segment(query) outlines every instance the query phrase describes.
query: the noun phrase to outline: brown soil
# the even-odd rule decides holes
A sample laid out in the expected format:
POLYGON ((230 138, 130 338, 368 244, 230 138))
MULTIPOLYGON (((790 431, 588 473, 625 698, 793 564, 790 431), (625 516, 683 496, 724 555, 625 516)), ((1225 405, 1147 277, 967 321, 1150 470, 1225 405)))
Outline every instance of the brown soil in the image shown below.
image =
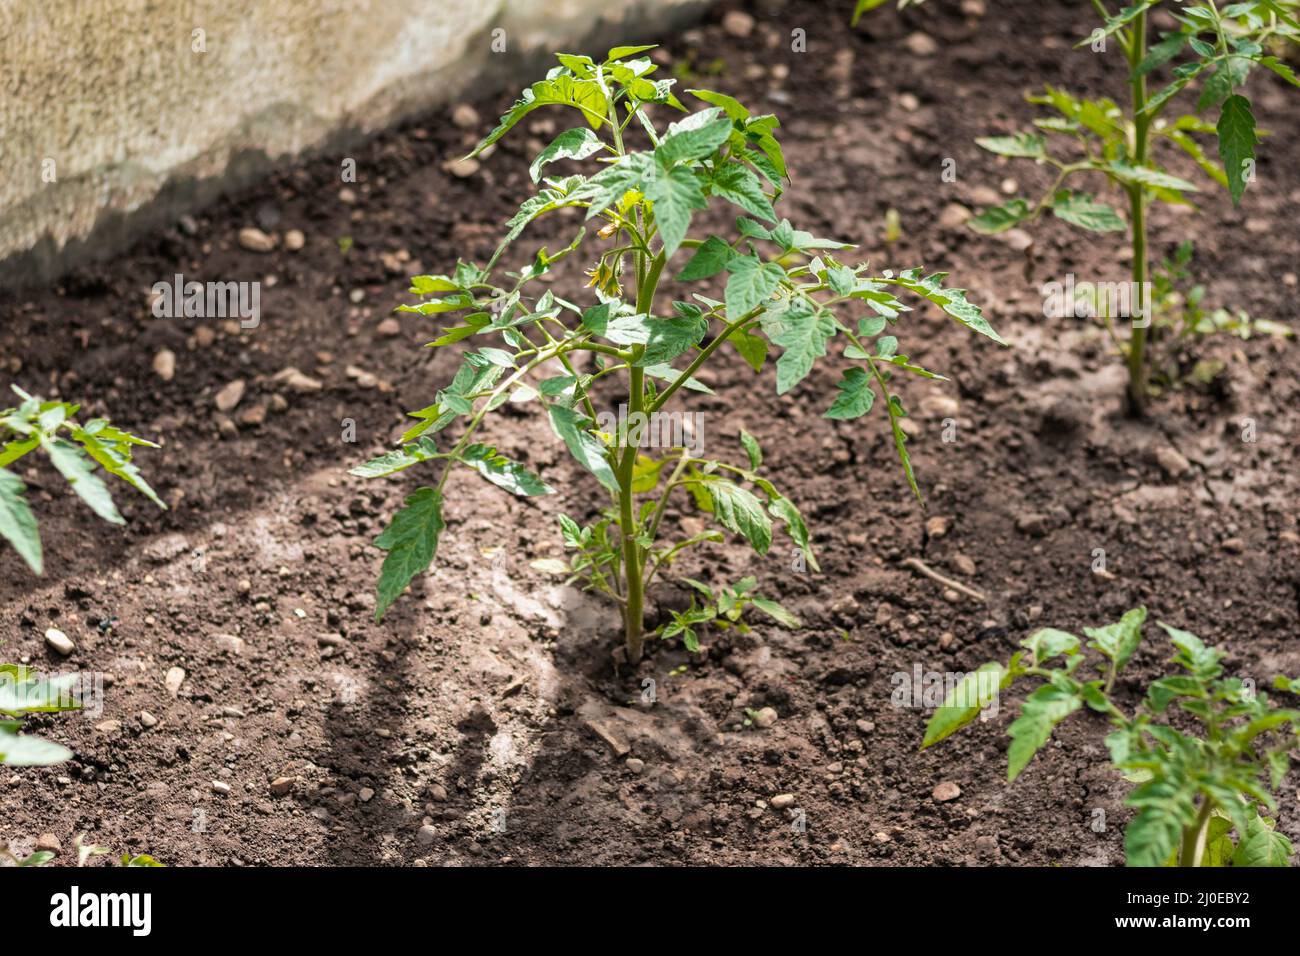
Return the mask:
MULTIPOLYGON (((1029 252, 939 222, 942 211, 1014 176, 1027 191, 1045 186, 1044 171, 983 154, 972 139, 1025 124, 1034 113, 1021 94, 1045 82, 1121 94, 1108 58, 1069 47, 1093 26, 1086 3, 989 3, 997 14, 971 19, 937 0, 903 17, 883 8, 855 33, 815 2, 761 4, 754 33, 738 40, 712 21, 667 43, 667 54, 702 69, 725 64, 712 84, 780 115, 793 181, 784 214, 815 233, 857 240, 878 266, 950 270, 1015 347, 1003 350, 920 308, 900 332, 905 351, 952 376, 952 384, 905 383, 916 427, 911 449, 929 511, 910 500, 879 417, 837 425, 819 419, 840 372, 830 361, 785 399, 732 355, 707 372, 711 451, 738 460, 741 425, 763 442, 772 479, 800 504, 814 527, 822 574, 791 573, 786 549, 760 560, 738 542, 692 558, 680 571, 720 585, 750 573, 807 622, 797 633, 758 625, 749 636, 711 636, 699 657, 662 643, 636 671, 615 672, 616 614, 528 566, 559 551, 555 514, 589 515, 595 489, 533 410, 499 415, 489 436, 561 491, 523 503, 468 475, 456 478, 437 567, 377 626, 371 616, 379 553, 368 545, 418 478, 362 483, 345 468, 389 446, 407 409, 425 406, 459 359, 423 349, 431 326, 407 316, 395 337, 378 332, 412 272, 443 270, 459 255, 483 261, 527 183, 526 162, 557 121, 543 114, 466 180, 443 171, 511 97, 480 102, 481 128, 462 130, 439 113, 358 148, 354 203, 340 199, 339 156, 307 163, 138 245, 111 263, 78 271, 48 291, 0 300, 0 370, 31 392, 72 398, 165 445, 140 461, 172 508, 165 513, 120 490, 126 528, 98 525, 43 464, 31 474, 50 570, 36 580, 9 550, 0 551, 2 657, 111 674, 101 717, 36 718, 33 728, 76 749, 69 765, 0 774, 0 838, 20 848, 49 831, 69 850, 74 833, 178 865, 544 863, 1121 864, 1125 787, 1108 768, 1099 718, 1080 716, 1008 787, 1003 731, 1011 713, 919 754, 925 711, 891 706, 896 672, 966 670, 1007 654, 1035 623, 1074 629, 1111 620, 1138 603, 1228 649, 1230 671, 1262 682, 1300 671, 1296 348, 1260 339, 1211 346, 1229 366, 1221 387, 1166 393, 1145 423, 1120 414, 1121 374, 1101 331, 1081 321, 1043 319, 1038 284, 1064 274, 1123 279, 1123 242, 1044 221, 1029 252), (208 320, 155 320, 148 311, 150 285, 179 271, 194 279, 264 279, 262 327, 245 333, 208 320), (244 226, 307 233, 303 251, 244 252, 235 239, 244 226), (912 556, 989 594, 987 606, 953 594, 902 566, 912 556), (214 393, 235 378, 248 383, 230 435, 214 417, 214 393), (296 395, 271 378, 288 365, 321 379, 323 392, 296 395), (51 658, 41 636, 52 625, 69 632, 79 647, 68 661, 51 658), (924 26, 940 52, 917 61, 902 40, 924 26), (178 354, 175 380, 161 382, 150 363, 164 346, 178 354), (624 740, 645 768, 635 773, 592 728, 624 740), (807 832, 764 802, 793 793, 807 832), (746 707, 778 710, 772 728, 743 727, 746 707), (1161 468, 1156 451, 1174 447, 1189 463, 1181 476, 1161 468), (883 243, 887 208, 899 211, 904 237, 883 243), (808 30, 808 53, 788 53, 791 29, 808 30), (941 780, 961 787, 950 803, 931 797, 941 780), (175 697, 163 685, 173 666, 187 673, 175 697), (957 160, 957 182, 940 182, 943 158, 957 160), (270 780, 294 777, 291 793, 274 796, 270 780), (344 418, 356 421, 357 443, 341 442, 344 418), (944 418, 956 419, 957 442, 941 441, 944 418), (1096 548, 1105 549, 1108 575, 1091 571, 1096 548), (1243 418, 1254 419, 1258 441, 1240 440, 1243 418), (655 680, 657 704, 641 702, 645 679, 655 680), (264 406, 264 424, 244 424, 240 415, 264 406)), ((1257 114, 1274 130, 1242 210, 1208 192, 1198 214, 1155 212, 1156 254, 1192 237, 1214 300, 1294 324, 1300 178, 1292 102, 1273 76, 1256 78, 1257 114)), ((1132 698, 1168 657, 1152 633, 1121 689, 1132 698)), ((1300 841, 1295 775, 1284 785, 1279 827, 1300 841)), ((533 232, 528 249, 568 235, 560 219, 533 232)))

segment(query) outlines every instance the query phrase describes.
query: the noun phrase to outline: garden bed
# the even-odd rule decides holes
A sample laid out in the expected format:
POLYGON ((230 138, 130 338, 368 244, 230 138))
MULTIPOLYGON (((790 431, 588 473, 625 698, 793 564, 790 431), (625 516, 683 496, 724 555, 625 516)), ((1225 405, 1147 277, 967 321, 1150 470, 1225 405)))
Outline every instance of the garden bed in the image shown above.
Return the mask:
MULTIPOLYGON (((785 398, 733 354, 703 372, 709 450, 739 461, 742 425, 763 444, 771 477, 809 517, 822 573, 796 573, 781 546, 761 560, 740 542, 693 555, 678 571, 717 586, 750 575, 806 622, 798 632, 758 624, 749 635, 710 635, 700 655, 656 641, 638 667, 617 666, 618 614, 529 565, 560 554, 555 515, 590 516, 597 486, 565 453, 538 410, 508 412, 489 424, 489 439, 562 491, 550 498, 515 500, 463 474, 434 571, 374 624, 375 537, 418 478, 363 483, 345 470, 392 445, 407 409, 425 406, 456 369, 454 349, 427 351, 431 320, 391 314, 409 275, 489 256, 537 149, 563 127, 539 111, 470 176, 456 164, 513 98, 507 92, 452 115, 432 115, 356 148, 357 183, 340 183, 338 156, 303 164, 45 292, 0 296, 0 369, 28 390, 49 397, 102 396, 88 408, 164 445, 141 462, 170 511, 119 495, 128 526, 86 528, 80 505, 47 470, 27 477, 47 548, 46 577, 34 579, 12 551, 0 551, 0 657, 108 673, 101 716, 32 718, 28 726, 75 749, 69 764, 0 775, 1 838, 19 848, 50 832, 70 854, 72 835, 185 864, 1122 864, 1125 786, 1110 769, 1093 714, 1067 725, 1011 787, 1005 783, 1006 706, 997 721, 918 754, 928 711, 892 705, 897 673, 965 671, 1007 655, 1032 627, 1101 625, 1137 605, 1228 650, 1227 670, 1266 686, 1277 672, 1300 676, 1300 396, 1298 347, 1265 338, 1216 340, 1210 352, 1227 366, 1217 385, 1164 393, 1144 422, 1122 415, 1123 374, 1101 329, 1081 320, 1044 318, 1039 285, 1067 274, 1124 279, 1123 241, 1044 221, 1024 237, 980 238, 960 225, 961 210, 986 205, 1008 176, 1039 190, 1048 173, 980 152, 974 137, 1021 128, 1034 114, 1021 95, 1045 83, 1103 91, 1118 78, 1076 41, 1093 28, 1088 5, 1036 1, 1031 16, 972 16, 936 0, 921 13, 883 10, 852 32, 817 3, 759 4, 747 37, 713 19, 662 49, 757 109, 778 112, 793 178, 785 215, 818 234, 859 242, 876 267, 946 269, 1013 347, 1005 350, 920 307, 903 325, 911 356, 954 381, 902 383, 914 422, 910 448, 927 509, 912 500, 880 421, 817 422, 839 371, 826 364, 785 398), (152 316, 149 289, 179 272, 191 279, 262 279, 261 326, 152 316), (980 604, 906 568, 910 557, 987 594, 980 604), (54 657, 41 636, 55 626, 77 643, 71 658, 54 657), (252 226, 279 240, 267 254, 242 247, 238 234, 252 226), (771 727, 747 726, 747 710, 776 710, 771 727), (227 413, 214 403, 238 379, 243 393, 227 413), (898 210, 902 236, 885 242, 886 210, 898 210), (770 802, 791 794, 804 828, 770 802), (794 28, 807 30, 808 52, 789 52, 794 28), (164 349, 176 357, 170 380, 155 370, 164 349), (957 182, 941 181, 944 159, 956 160, 957 182), (304 233, 303 249, 285 248, 290 229, 304 233), (322 387, 281 376, 291 366, 322 387)), ((1295 325, 1300 142, 1282 83, 1261 76, 1253 89, 1271 135, 1240 211, 1220 192, 1202 194, 1200 214, 1154 210, 1157 258, 1191 238, 1210 301, 1295 325)), ((1168 658, 1153 629, 1118 690, 1131 701, 1168 658)), ((1300 796, 1293 775, 1283 790, 1278 829, 1300 840, 1300 796)), ((686 600, 675 588, 656 587, 652 614, 686 600)), ((543 220, 531 235, 537 245, 569 233, 543 220)), ((580 295, 570 274, 556 294, 580 295)))

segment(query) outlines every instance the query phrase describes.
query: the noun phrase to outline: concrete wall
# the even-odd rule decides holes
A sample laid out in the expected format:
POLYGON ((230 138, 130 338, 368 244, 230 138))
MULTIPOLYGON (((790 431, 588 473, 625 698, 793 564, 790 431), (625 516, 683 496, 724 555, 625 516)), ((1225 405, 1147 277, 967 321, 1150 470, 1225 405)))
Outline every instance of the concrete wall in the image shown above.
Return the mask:
POLYGON ((671 26, 699 12, 700 0, 35 0, 1 0, 0 10, 0 280, 47 279, 85 256, 110 254, 137 233, 308 150, 338 139, 372 132, 406 115, 450 100, 468 90, 513 83, 545 53, 585 41, 652 42, 671 26), (491 49, 496 29, 504 29, 505 53, 491 49))

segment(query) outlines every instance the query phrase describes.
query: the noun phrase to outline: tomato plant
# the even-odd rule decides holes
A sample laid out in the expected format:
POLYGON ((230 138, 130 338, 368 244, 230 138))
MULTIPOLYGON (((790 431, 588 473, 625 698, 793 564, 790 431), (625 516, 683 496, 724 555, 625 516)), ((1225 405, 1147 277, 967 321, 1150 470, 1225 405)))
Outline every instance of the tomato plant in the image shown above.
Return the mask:
POLYGON ((1119 44, 1130 92, 1127 104, 1104 98, 1080 98, 1063 89, 1049 87, 1029 100, 1057 114, 1034 121, 1036 130, 978 139, 979 146, 1001 156, 1027 159, 1053 168, 1057 174, 1046 192, 1034 202, 1018 197, 987 209, 967 221, 971 228, 986 235, 1001 232, 1051 211, 1057 218, 1094 233, 1128 232, 1132 251, 1131 288, 1137 301, 1118 308, 1107 302, 1098 311, 1127 366, 1129 410, 1140 415, 1150 402, 1148 343, 1152 306, 1148 210, 1153 201, 1190 206, 1187 195, 1200 187, 1161 168, 1156 152, 1158 145, 1181 149, 1239 205, 1247 186, 1254 181, 1259 132, 1245 85, 1250 72, 1260 66, 1298 87, 1300 82, 1292 68, 1268 50, 1271 40, 1300 38, 1294 3, 1264 0, 1226 4, 1180 4, 1171 13, 1178 27, 1152 42, 1147 15, 1161 0, 1139 0, 1113 14, 1102 0, 1092 1, 1104 24, 1079 43, 1102 53, 1110 41, 1119 44), (1128 219, 1093 194, 1066 187, 1083 175, 1105 178, 1127 199, 1128 219), (1201 88, 1195 111, 1172 118, 1164 115, 1176 94, 1199 80, 1201 88), (1134 319, 1127 342, 1117 334, 1113 321, 1122 317, 1134 319), (1169 81, 1154 91, 1148 84, 1166 66, 1171 70, 1169 81), (1201 137, 1215 137, 1218 159, 1210 154, 1201 137))
POLYGON ((43 552, 37 524, 25 497, 26 485, 8 467, 28 453, 40 448, 80 498, 101 518, 115 524, 125 523, 97 469, 96 465, 135 488, 161 508, 166 508, 131 460, 134 447, 158 448, 156 444, 113 427, 107 419, 94 419, 81 426, 74 418, 81 406, 65 402, 44 402, 13 386, 23 403, 16 408, 0 409, 0 536, 7 540, 37 575, 43 571, 43 552))
MULTIPOLYGON (((1223 676, 1223 652, 1188 632, 1159 622, 1176 651, 1173 661, 1181 671, 1152 681, 1138 709, 1127 713, 1115 698, 1115 680, 1140 646, 1146 609, 1137 607, 1109 626, 1084 629, 1087 644, 1074 634, 1049 627, 1029 635, 1006 665, 991 661, 956 685, 928 722, 922 748, 941 741, 973 721, 994 696, 1019 681, 1036 677, 1040 685, 1023 701, 1019 717, 1009 726, 1008 779, 1014 782, 1061 722, 1086 708, 1107 717, 1114 729, 1105 739, 1114 767, 1136 786, 1125 801, 1137 811, 1124 832, 1128 866, 1287 866, 1293 851, 1290 841, 1259 810, 1276 811, 1275 792, 1289 771, 1291 757, 1300 743, 1300 710, 1274 706, 1246 680, 1223 676), (1089 649, 1097 652, 1093 677, 1082 676, 1089 649), (1186 714, 1200 727, 1198 732, 1187 731, 1186 714)), ((1274 688, 1300 697, 1300 680, 1278 676, 1274 688)))
POLYGON ((775 346, 777 394, 794 390, 839 338, 848 366, 823 417, 854 420, 882 404, 909 484, 917 492, 900 422, 907 412, 890 384, 894 372, 942 378, 909 360, 890 331, 908 309, 893 291, 913 292, 974 332, 1002 341, 964 291, 943 286, 944 273, 871 271, 839 258, 851 246, 797 229, 775 211, 788 175, 775 115, 756 115, 730 95, 701 89, 687 91, 700 108, 689 110, 641 47, 617 47, 603 60, 563 53, 546 78, 531 85, 471 155, 480 155, 540 106, 560 106, 577 112, 580 125, 559 134, 533 161, 528 172, 536 183, 547 165, 563 159, 597 164, 594 173, 545 178, 541 190, 523 201, 496 252, 484 267, 461 261, 451 274, 416 276, 410 291, 424 299, 399 310, 424 316, 463 312, 465 317, 430 343, 436 348, 489 336, 504 345, 474 347, 433 404, 409 414, 419 421, 402 436, 399 448, 351 470, 363 478, 385 476, 431 460, 444 465, 436 485, 418 488, 375 543, 387 552, 379 579, 376 615, 380 618, 413 578, 430 567, 442 531, 444 498, 453 466, 460 465, 517 496, 538 496, 554 491, 542 479, 476 437, 486 414, 508 402, 539 402, 557 438, 609 495, 609 506, 593 525, 562 518, 564 540, 579 556, 568 570, 620 605, 629 658, 642 655, 644 587, 685 548, 722 537, 713 530, 661 545, 661 523, 670 494, 687 490, 695 507, 766 555, 779 522, 816 571, 808 527, 794 502, 759 473, 763 452, 752 436, 740 435, 748 461, 740 466, 704 456, 676 431, 659 458, 641 452, 648 434, 682 391, 707 391, 694 374, 723 348, 733 349, 758 373, 775 346), (559 251, 539 250, 507 282, 493 277, 503 252, 540 216, 573 207, 598 229, 580 228, 559 251), (529 286, 581 249, 596 303, 583 306, 529 286), (679 284, 726 278, 721 300, 699 292, 661 307, 660 280, 674 273, 679 284), (735 232, 692 234, 692 220, 711 204, 736 206, 735 232), (626 383, 619 416, 597 411, 603 383, 616 374, 626 383), (459 439, 440 449, 432 436, 460 418, 467 421, 459 439), (651 114, 661 109, 684 114, 664 128, 651 114), (690 258, 668 268, 679 253, 690 258))

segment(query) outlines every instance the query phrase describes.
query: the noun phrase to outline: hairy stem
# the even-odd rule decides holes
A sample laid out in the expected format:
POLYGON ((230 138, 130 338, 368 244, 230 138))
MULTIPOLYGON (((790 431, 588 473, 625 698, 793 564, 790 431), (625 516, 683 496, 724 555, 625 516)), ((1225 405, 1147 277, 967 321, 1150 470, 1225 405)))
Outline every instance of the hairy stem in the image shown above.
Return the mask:
POLYGON ((1180 867, 1193 867, 1200 866, 1204 855, 1208 825, 1214 806, 1214 802, 1205 797, 1195 822, 1191 828, 1184 831, 1179 863, 1180 867))

